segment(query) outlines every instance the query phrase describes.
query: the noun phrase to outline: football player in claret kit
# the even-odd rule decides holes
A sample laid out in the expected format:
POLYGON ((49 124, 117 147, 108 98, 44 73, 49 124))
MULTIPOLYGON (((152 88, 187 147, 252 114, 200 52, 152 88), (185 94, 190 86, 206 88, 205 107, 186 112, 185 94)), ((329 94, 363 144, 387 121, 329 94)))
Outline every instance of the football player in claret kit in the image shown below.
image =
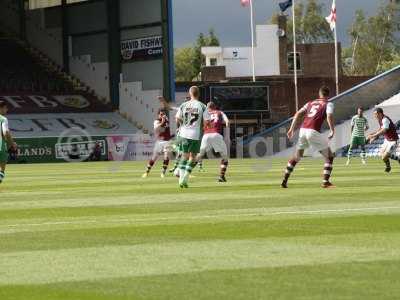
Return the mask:
POLYGON ((5 171, 9 156, 9 152, 15 154, 17 150, 17 144, 15 143, 8 126, 8 120, 5 116, 8 111, 8 107, 4 101, 0 101, 0 128, 1 132, 0 139, 0 183, 2 183, 5 177, 5 171))
POLYGON ((200 91, 197 86, 192 86, 189 91, 191 99, 185 102, 180 106, 176 116, 176 120, 178 124, 181 124, 179 128, 178 139, 182 155, 179 166, 179 186, 182 188, 188 188, 188 179, 196 163, 196 157, 200 150, 200 143, 202 132, 203 123, 209 121, 210 117, 205 105, 199 101, 200 91))
POLYGON ((374 113, 375 117, 379 122, 380 128, 376 133, 370 134, 368 138, 368 142, 370 143, 377 139, 380 135, 384 135, 384 142, 381 148, 380 154, 382 159, 386 165, 385 172, 390 173, 391 171, 391 166, 390 159, 394 160, 400 163, 400 159, 396 152, 398 147, 399 141, 399 137, 397 133, 396 127, 392 120, 384 114, 383 108, 376 108, 374 113))
POLYGON ((213 149, 216 152, 220 154, 221 158, 219 182, 226 182, 225 176, 228 165, 228 154, 227 147, 222 134, 223 130, 223 126, 229 128, 229 120, 225 114, 221 111, 217 109, 217 106, 212 102, 207 103, 207 109, 210 116, 210 121, 205 123, 204 129, 204 133, 201 144, 199 156, 198 154, 197 159, 198 161, 202 159, 206 154, 209 151, 213 149))
POLYGON ((170 141, 172 137, 171 135, 168 117, 167 116, 167 111, 164 109, 159 109, 158 114, 158 118, 154 122, 154 134, 156 138, 156 142, 154 148, 152 158, 149 160, 146 171, 142 176, 144 178, 148 177, 151 170, 158 158, 162 155, 164 159, 162 168, 161 177, 164 178, 168 167, 171 153, 171 148, 170 141))
POLYGON ((348 152, 348 159, 346 165, 350 165, 351 158, 353 153, 353 149, 358 149, 356 148, 361 147, 361 159, 363 164, 366 164, 366 148, 365 150, 366 140, 365 133, 369 128, 367 119, 364 117, 362 108, 357 108, 357 115, 354 116, 351 121, 351 141, 350 146, 348 152))
POLYGON ((290 128, 287 134, 288 138, 292 139, 302 120, 303 120, 302 124, 300 127, 299 139, 295 155, 288 161, 281 187, 283 188, 287 188, 288 180, 294 169, 303 156, 306 149, 310 147, 321 153, 325 160, 322 187, 327 188, 335 187, 331 184, 330 179, 333 167, 334 155, 329 146, 328 140, 321 134, 321 128, 326 119, 330 130, 329 139, 332 139, 335 133, 334 121, 333 116, 334 107, 333 103, 328 101, 330 90, 326 87, 321 87, 319 91, 319 99, 309 102, 295 114, 290 128))

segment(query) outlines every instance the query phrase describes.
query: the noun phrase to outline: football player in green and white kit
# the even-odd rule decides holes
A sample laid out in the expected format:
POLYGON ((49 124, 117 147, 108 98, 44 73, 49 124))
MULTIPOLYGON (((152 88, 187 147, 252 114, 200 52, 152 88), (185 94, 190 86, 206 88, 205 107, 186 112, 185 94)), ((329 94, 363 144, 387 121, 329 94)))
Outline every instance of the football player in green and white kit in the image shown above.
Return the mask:
POLYGON ((8 160, 9 153, 8 155, 9 148, 12 152, 17 150, 17 145, 14 141, 8 126, 8 121, 5 116, 8 110, 6 103, 4 101, 0 101, 0 132, 1 130, 0 139, 0 184, 4 180, 5 176, 5 171, 8 160))
POLYGON ((199 101, 200 91, 197 86, 192 86, 189 91, 190 99, 182 104, 181 104, 176 115, 176 119, 177 123, 181 124, 178 135, 179 144, 181 148, 182 155, 179 166, 179 186, 182 188, 187 188, 189 176, 196 164, 196 157, 200 150, 203 126, 203 123, 210 121, 210 116, 207 110, 206 105, 199 101))
POLYGON ((353 149, 358 149, 356 148, 361 147, 361 159, 363 164, 366 164, 366 152, 365 148, 366 142, 366 138, 365 134, 369 127, 367 119, 363 116, 363 110, 360 106, 357 111, 357 115, 352 118, 351 125, 351 141, 347 156, 348 158, 346 165, 350 165, 351 158, 353 153, 353 149))

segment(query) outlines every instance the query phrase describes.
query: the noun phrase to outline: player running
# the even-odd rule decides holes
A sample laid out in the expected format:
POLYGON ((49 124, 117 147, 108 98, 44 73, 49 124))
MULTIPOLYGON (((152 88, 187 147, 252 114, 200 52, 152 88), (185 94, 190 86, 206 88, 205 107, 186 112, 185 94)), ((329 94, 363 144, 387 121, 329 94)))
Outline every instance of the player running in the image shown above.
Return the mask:
POLYGON ((350 165, 351 158, 353 153, 353 149, 358 149, 358 147, 361 147, 361 152, 360 156, 363 164, 366 164, 366 152, 365 148, 366 142, 366 138, 365 134, 369 127, 367 119, 363 115, 363 110, 360 106, 357 111, 357 115, 353 116, 351 123, 351 141, 347 157, 348 157, 346 165, 350 165))
POLYGON ((396 155, 396 151, 398 146, 399 137, 397 133, 396 127, 392 120, 384 114, 383 108, 376 108, 374 112, 375 118, 379 121, 380 128, 376 133, 370 134, 368 138, 368 142, 370 143, 377 139, 380 135, 384 135, 384 142, 381 148, 380 155, 386 166, 385 172, 390 173, 391 171, 391 166, 390 159, 398 161, 400 164, 400 160, 398 155, 396 155))
MULTIPOLYGON (((169 171, 170 173, 174 173, 178 168, 180 160, 182 155, 179 143, 178 138, 174 138, 176 139, 171 140, 171 148, 173 153, 175 153, 175 161, 174 165, 169 171)), ((176 115, 176 114, 179 109, 179 107, 173 106, 170 105, 171 101, 169 101, 162 96, 159 96, 158 99, 160 102, 162 108, 168 111, 176 112, 173 114, 176 115)), ((180 135, 179 134, 179 129, 180 125, 178 122, 176 125, 176 136, 180 135)), ((188 97, 184 100, 186 101, 190 99, 190 97, 188 97)))
POLYGON ((17 150, 17 144, 15 143, 8 126, 8 120, 5 116, 8 111, 8 107, 4 101, 0 101, 0 128, 1 132, 0 139, 0 183, 2 183, 5 177, 5 172, 6 166, 8 161, 9 151, 15 153, 17 150))
POLYGON ((332 139, 335 133, 334 120, 333 118, 334 106, 332 102, 328 102, 328 99, 330 92, 328 87, 321 87, 319 91, 319 97, 321 98, 309 102, 295 114, 290 128, 287 134, 288 138, 292 139, 296 130, 297 130, 302 119, 304 120, 301 126, 297 148, 295 155, 289 160, 285 171, 284 178, 281 185, 282 188, 287 188, 289 178, 295 167, 304 155, 304 151, 308 148, 311 147, 322 154, 325 159, 322 187, 325 188, 335 187, 330 183, 330 179, 333 167, 334 155, 328 144, 328 140, 325 139, 321 133, 321 129, 324 122, 326 119, 330 130, 329 139, 332 139))
POLYGON ((142 176, 142 178, 147 178, 151 170, 158 158, 162 155, 164 159, 162 168, 161 177, 164 178, 169 164, 169 160, 171 155, 171 148, 170 141, 172 137, 171 135, 168 117, 167 116, 167 111, 164 109, 159 109, 158 114, 158 118, 154 122, 154 134, 156 138, 156 142, 154 148, 152 158, 149 160, 146 171, 142 176))
POLYGON ((182 188, 188 188, 188 180, 193 168, 196 164, 196 157, 200 150, 200 142, 202 131, 203 121, 211 120, 205 105, 199 101, 200 92, 198 86, 192 86, 189 91, 190 100, 185 102, 180 106, 176 116, 177 123, 181 125, 179 129, 178 139, 182 154, 179 166, 179 186, 182 188))
POLYGON ((200 151, 197 157, 197 161, 203 159, 207 152, 213 149, 213 150, 221 155, 220 174, 218 181, 221 182, 226 182, 225 176, 228 165, 228 154, 227 147, 222 135, 224 124, 226 128, 229 128, 229 120, 226 115, 222 111, 218 110, 214 102, 209 102, 207 105, 207 109, 210 116, 210 121, 205 123, 204 129, 204 133, 201 144, 200 151))

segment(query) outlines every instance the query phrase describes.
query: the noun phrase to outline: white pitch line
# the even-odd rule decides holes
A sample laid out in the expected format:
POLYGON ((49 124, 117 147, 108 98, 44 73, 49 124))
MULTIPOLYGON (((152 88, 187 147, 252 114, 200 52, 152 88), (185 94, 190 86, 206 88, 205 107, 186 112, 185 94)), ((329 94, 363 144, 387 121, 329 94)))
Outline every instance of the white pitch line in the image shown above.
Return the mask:
POLYGON ((281 215, 323 214, 330 213, 360 212, 367 211, 381 211, 395 209, 400 209, 400 206, 389 206, 385 207, 375 207, 355 208, 333 209, 312 210, 294 211, 286 211, 266 212, 254 213, 234 214, 210 215, 188 216, 165 217, 159 218, 126 219, 92 220, 48 222, 38 223, 16 224, 5 225, 0 227, 10 228, 25 227, 50 226, 59 225, 87 224, 103 223, 119 223, 130 222, 134 223, 145 222, 171 221, 180 220, 187 220, 206 219, 230 217, 253 217, 281 215))

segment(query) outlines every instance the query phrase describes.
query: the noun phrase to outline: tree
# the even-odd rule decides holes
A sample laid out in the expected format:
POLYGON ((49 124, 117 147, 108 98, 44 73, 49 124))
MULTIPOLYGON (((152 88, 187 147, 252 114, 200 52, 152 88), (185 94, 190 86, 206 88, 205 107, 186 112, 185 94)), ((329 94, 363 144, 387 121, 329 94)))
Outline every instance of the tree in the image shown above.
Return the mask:
POLYGON ((397 35, 400 29, 400 8, 398 4, 392 3, 381 5, 376 16, 372 16, 367 19, 364 13, 360 10, 356 12, 355 20, 348 31, 352 41, 351 52, 348 48, 343 50, 343 57, 351 60, 351 65, 344 65, 345 73, 351 75, 375 75, 388 69, 394 64, 391 62, 395 61, 400 49, 400 45, 397 35))
POLYGON ((180 48, 175 50, 175 77, 176 81, 191 81, 196 77, 198 73, 194 66, 195 51, 194 51, 193 47, 187 47, 183 48, 180 48))
POLYGON ((219 40, 216 35, 214 30, 211 28, 208 33, 208 35, 201 33, 199 34, 195 43, 192 47, 183 48, 175 50, 175 58, 176 80, 179 81, 192 81, 196 77, 197 77, 201 70, 201 67, 205 65, 205 57, 201 53, 201 48, 209 46, 219 46, 220 44, 219 40))
MULTIPOLYGON (((299 43, 324 43, 333 41, 333 35, 328 23, 326 21, 324 16, 328 13, 324 11, 324 5, 320 4, 318 0, 307 0, 306 5, 302 2, 298 2, 295 7, 296 42, 299 43)), ((293 22, 287 22, 287 36, 289 43, 293 42, 293 22)), ((276 14, 271 17, 270 24, 277 24, 278 20, 278 15, 276 14)))

